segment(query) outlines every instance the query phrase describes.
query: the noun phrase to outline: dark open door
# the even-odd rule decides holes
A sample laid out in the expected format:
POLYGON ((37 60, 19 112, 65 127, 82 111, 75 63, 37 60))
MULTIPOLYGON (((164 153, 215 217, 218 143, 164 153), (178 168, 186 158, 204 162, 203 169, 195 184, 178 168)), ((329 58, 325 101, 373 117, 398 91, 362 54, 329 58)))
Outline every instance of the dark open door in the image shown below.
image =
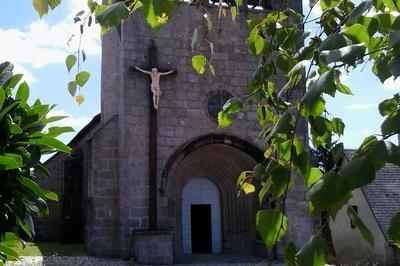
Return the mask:
POLYGON ((191 229, 192 249, 192 253, 212 253, 212 240, 211 217, 211 204, 192 204, 191 207, 191 229))
POLYGON ((83 173, 82 156, 79 154, 74 154, 67 158, 64 162, 63 196, 62 217, 62 243, 82 243, 84 240, 84 217, 82 199, 83 201, 83 173))

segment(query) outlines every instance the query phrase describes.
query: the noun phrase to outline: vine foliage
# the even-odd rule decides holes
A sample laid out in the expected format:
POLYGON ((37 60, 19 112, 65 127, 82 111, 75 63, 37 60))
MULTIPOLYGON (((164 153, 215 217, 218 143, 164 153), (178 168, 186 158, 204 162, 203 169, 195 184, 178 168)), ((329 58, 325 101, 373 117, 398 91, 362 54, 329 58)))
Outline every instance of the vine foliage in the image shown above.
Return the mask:
MULTIPOLYGON (((337 212, 346 205, 354 190, 373 182, 376 173, 388 162, 400 166, 400 148, 387 139, 400 132, 400 96, 397 94, 379 104, 378 109, 384 120, 378 133, 365 138, 361 145, 350 157, 346 156, 340 138, 344 134, 345 124, 341 118, 331 116, 325 105, 327 97, 334 97, 338 94, 351 95, 351 89, 342 82, 342 73, 350 73, 356 69, 371 66, 371 74, 377 76, 382 83, 389 78, 397 79, 400 75, 400 2, 393 0, 364 0, 357 4, 349 0, 318 0, 313 2, 310 12, 305 15, 291 9, 291 1, 280 1, 277 9, 266 13, 264 17, 247 20, 249 32, 247 43, 251 53, 261 59, 249 83, 249 93, 246 97, 229 99, 218 116, 219 127, 229 127, 234 121, 235 116, 241 109, 256 105, 260 129, 259 138, 265 142, 265 161, 257 165, 253 171, 244 172, 238 179, 238 186, 247 193, 255 192, 252 182, 256 179, 263 184, 258 196, 261 202, 269 194, 268 200, 276 202, 276 209, 261 209, 257 215, 257 228, 268 250, 283 238, 290 224, 286 214, 286 196, 295 184, 295 176, 301 176, 303 185, 308 187, 307 200, 311 216, 325 214, 330 219, 335 219, 337 212), (309 146, 317 150, 331 150, 330 169, 322 169, 312 163, 309 146), (323 11, 319 18, 312 20, 320 26, 318 33, 309 37, 303 30, 305 24, 310 23, 310 13, 317 5, 323 11), (298 134, 300 126, 306 120, 310 129, 309 139, 298 134), (286 84, 281 86, 275 82, 277 76, 286 77, 286 84)), ((111 1, 101 5, 89 0, 89 18, 82 20, 78 15, 77 22, 90 23, 92 15, 101 26, 103 33, 113 27, 118 27, 131 13, 140 12, 151 27, 157 32, 167 23, 177 2, 176 0, 141 0, 111 1)), ((212 65, 214 45, 206 33, 213 30, 213 22, 219 18, 212 18, 207 1, 195 0, 189 4, 195 4, 204 15, 204 20, 193 32, 192 49, 200 42, 199 54, 194 54, 192 61, 193 69, 202 76, 208 72, 214 75, 218 70, 212 65)), ((324 265, 326 244, 319 230, 314 234, 304 246, 298 249, 291 243, 284 249, 282 255, 289 265, 324 265)), ((228 1, 220 0, 217 5, 219 17, 231 14, 233 22, 246 7, 242 0, 228 1)), ((348 207, 348 216, 370 245, 375 244, 372 235, 354 210, 348 207)), ((400 212, 391 221, 388 234, 396 245, 400 246, 400 212)), ((47 9, 35 6, 42 15, 58 1, 44 0, 34 0, 34 2, 48 2, 47 9)), ((69 70, 80 60, 72 57, 67 65, 69 70)), ((82 75, 78 67, 76 82, 77 86, 83 86, 85 82, 78 82, 78 75, 82 75)), ((71 94, 76 90, 73 83, 71 94)))

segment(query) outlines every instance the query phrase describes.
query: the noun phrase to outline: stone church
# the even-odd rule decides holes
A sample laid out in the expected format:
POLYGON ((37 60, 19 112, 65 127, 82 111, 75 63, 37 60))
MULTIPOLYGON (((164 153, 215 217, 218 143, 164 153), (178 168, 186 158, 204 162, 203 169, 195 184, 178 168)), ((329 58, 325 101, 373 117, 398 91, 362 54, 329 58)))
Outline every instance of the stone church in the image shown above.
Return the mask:
MULTIPOLYGON (((138 13, 129 17, 121 27, 121 37, 114 29, 102 37, 101 113, 80 131, 70 143, 74 153, 68 155, 56 154, 46 162, 52 174, 51 182, 43 185, 60 194, 60 204, 51 206, 50 216, 36 220, 38 240, 59 240, 65 243, 84 243, 87 253, 96 256, 135 258, 140 262, 154 264, 170 264, 196 253, 230 254, 248 256, 257 255, 265 250, 256 232, 255 216, 259 206, 256 194, 237 197, 236 179, 243 170, 250 170, 263 159, 263 143, 257 140, 259 130, 256 111, 246 109, 236 117, 234 125, 226 129, 217 129, 216 115, 226 100, 232 96, 239 97, 248 93, 248 82, 258 64, 258 59, 250 54, 245 41, 248 33, 246 20, 273 10, 275 1, 261 1, 262 8, 243 10, 234 24, 229 16, 214 22, 215 30, 208 36, 215 44, 214 64, 216 69, 216 78, 210 75, 198 76, 191 67, 191 57, 196 53, 191 50, 191 39, 195 28, 203 22, 202 13, 186 3, 178 4, 171 21, 158 34, 154 33, 138 13), (156 67, 162 71, 175 70, 175 74, 162 76, 160 81, 161 95, 158 110, 152 104, 149 76, 135 70, 136 66, 149 70, 156 67)), ((291 191, 287 199, 287 211, 290 222, 288 237, 300 246, 309 238, 319 221, 306 214, 305 187, 298 186, 291 191)), ((292 1, 292 8, 301 12, 301 1, 292 1)), ((302 124, 304 137, 307 133, 307 124, 302 124)), ((210 7, 211 12, 216 16, 217 9, 210 7)), ((283 84, 283 79, 276 82, 283 84)))

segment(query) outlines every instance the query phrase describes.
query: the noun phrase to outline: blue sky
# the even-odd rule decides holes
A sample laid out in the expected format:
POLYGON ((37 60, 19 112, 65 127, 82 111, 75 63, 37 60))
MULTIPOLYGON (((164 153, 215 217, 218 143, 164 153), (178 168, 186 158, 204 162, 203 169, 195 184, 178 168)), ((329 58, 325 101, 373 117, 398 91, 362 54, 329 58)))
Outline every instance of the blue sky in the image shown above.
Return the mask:
MULTIPOLYGON (((1 42, 0 57, 0 62, 8 60, 14 62, 16 66, 16 72, 23 73, 31 88, 31 99, 40 98, 42 102, 58 104, 53 114, 60 115, 67 115, 71 117, 59 123, 74 127, 77 132, 90 121, 92 117, 100 111, 100 77, 101 55, 100 35, 98 27, 92 27, 84 36, 83 45, 88 57, 82 68, 91 73, 91 78, 82 91, 86 101, 79 107, 67 91, 66 85, 69 81, 74 79, 75 72, 68 73, 65 66, 65 57, 76 50, 77 38, 74 38, 70 48, 66 45, 71 34, 79 32, 72 20, 75 14, 86 7, 84 0, 69 0, 62 2, 61 6, 40 20, 34 10, 30 1, 11 1, 1 4, 2 16, 0 16, 0 38, 1 42)), ((396 81, 390 80, 382 85, 376 77, 371 74, 370 66, 366 66, 364 70, 352 72, 351 76, 344 77, 344 83, 352 88, 354 96, 346 96, 338 95, 335 99, 327 98, 327 106, 333 115, 342 118, 346 124, 345 135, 342 140, 347 148, 356 148, 362 141, 365 136, 378 133, 380 124, 383 120, 377 110, 379 102, 400 91, 400 80, 396 81)), ((305 29, 312 31, 316 30, 316 25, 309 24, 305 29)), ((69 134, 61 138, 65 141, 70 140, 75 134, 69 134)), ((311 16, 317 16, 320 11, 315 9, 311 16)), ((307 8, 306 2, 303 7, 307 8)))

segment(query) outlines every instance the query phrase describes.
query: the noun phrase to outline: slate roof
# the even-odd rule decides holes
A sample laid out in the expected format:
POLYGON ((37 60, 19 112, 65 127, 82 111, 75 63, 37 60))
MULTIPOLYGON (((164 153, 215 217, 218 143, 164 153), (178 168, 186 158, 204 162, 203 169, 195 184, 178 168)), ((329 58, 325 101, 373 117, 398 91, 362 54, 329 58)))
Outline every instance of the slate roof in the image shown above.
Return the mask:
POLYGON ((388 233, 387 233, 390 221, 394 214, 400 211, 400 167, 392 164, 386 164, 376 175, 375 179, 368 185, 362 188, 365 197, 368 202, 379 225, 387 240, 389 240, 388 233))

